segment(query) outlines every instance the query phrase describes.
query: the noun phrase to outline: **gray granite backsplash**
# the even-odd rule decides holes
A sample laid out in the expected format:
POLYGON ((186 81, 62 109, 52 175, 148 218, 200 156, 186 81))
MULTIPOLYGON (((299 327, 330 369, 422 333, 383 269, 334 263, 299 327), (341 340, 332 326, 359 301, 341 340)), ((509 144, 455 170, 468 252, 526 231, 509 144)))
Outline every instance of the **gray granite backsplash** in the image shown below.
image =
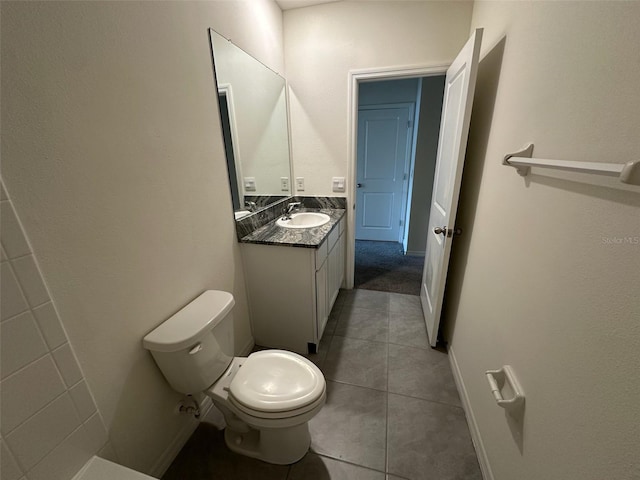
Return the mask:
POLYGON ((236 221, 236 229, 238 241, 285 213, 288 203, 293 202, 302 202, 304 208, 315 209, 346 209, 346 198, 342 197, 312 197, 297 196, 286 198, 260 211, 242 218, 236 221))
POLYGON ((266 207, 273 203, 277 202, 284 199, 289 198, 289 196, 281 196, 259 195, 250 196, 244 195, 244 207, 248 206, 248 203, 251 202, 255 203, 255 207, 261 209, 266 207))

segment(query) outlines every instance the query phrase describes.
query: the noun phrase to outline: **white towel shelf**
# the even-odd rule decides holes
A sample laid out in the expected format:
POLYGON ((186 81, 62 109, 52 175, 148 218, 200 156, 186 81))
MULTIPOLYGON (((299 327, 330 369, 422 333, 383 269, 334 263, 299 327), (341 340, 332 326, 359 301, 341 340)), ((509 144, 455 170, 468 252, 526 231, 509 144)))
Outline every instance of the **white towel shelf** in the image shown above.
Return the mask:
POLYGON ((507 154, 504 158, 503 165, 514 167, 521 176, 527 176, 530 172, 530 167, 539 167, 559 170, 602 175, 616 177, 623 183, 634 185, 640 185, 640 160, 630 161, 624 164, 616 163, 603 163, 576 161, 531 158, 532 156, 534 145, 530 144, 521 150, 513 153, 507 154))

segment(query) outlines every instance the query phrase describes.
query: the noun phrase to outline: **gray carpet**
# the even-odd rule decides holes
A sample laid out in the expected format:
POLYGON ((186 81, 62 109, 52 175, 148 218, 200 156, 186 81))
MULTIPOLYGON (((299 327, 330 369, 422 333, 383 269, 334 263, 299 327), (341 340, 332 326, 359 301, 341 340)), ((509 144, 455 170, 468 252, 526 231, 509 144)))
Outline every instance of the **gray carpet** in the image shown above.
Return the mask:
POLYGON ((355 271, 354 288, 415 295, 420 295, 420 287, 424 261, 424 257, 407 256, 402 253, 402 247, 401 243, 363 240, 356 240, 355 253, 355 271))

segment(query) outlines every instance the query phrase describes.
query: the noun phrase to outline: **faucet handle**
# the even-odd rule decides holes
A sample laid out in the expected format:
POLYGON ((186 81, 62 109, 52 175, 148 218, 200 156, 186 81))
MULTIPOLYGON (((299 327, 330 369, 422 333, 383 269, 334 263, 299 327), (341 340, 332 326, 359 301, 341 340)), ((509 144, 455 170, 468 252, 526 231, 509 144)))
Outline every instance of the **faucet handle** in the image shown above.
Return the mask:
POLYGON ((285 216, 282 218, 289 219, 290 217, 292 212, 302 206, 302 202, 291 202, 287 204, 287 209, 286 207, 285 216))

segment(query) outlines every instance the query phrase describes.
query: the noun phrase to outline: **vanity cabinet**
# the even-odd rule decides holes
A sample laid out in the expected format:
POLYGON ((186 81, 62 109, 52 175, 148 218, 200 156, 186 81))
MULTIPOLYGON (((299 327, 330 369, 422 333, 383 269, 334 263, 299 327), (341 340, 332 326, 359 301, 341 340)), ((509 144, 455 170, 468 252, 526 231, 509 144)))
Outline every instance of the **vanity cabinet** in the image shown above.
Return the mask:
POLYGON ((329 315, 344 279, 345 242, 344 217, 334 227, 318 248, 309 248, 245 243, 241 244, 253 336, 256 344, 272 348, 282 348, 303 354, 315 352, 324 331, 329 315))

